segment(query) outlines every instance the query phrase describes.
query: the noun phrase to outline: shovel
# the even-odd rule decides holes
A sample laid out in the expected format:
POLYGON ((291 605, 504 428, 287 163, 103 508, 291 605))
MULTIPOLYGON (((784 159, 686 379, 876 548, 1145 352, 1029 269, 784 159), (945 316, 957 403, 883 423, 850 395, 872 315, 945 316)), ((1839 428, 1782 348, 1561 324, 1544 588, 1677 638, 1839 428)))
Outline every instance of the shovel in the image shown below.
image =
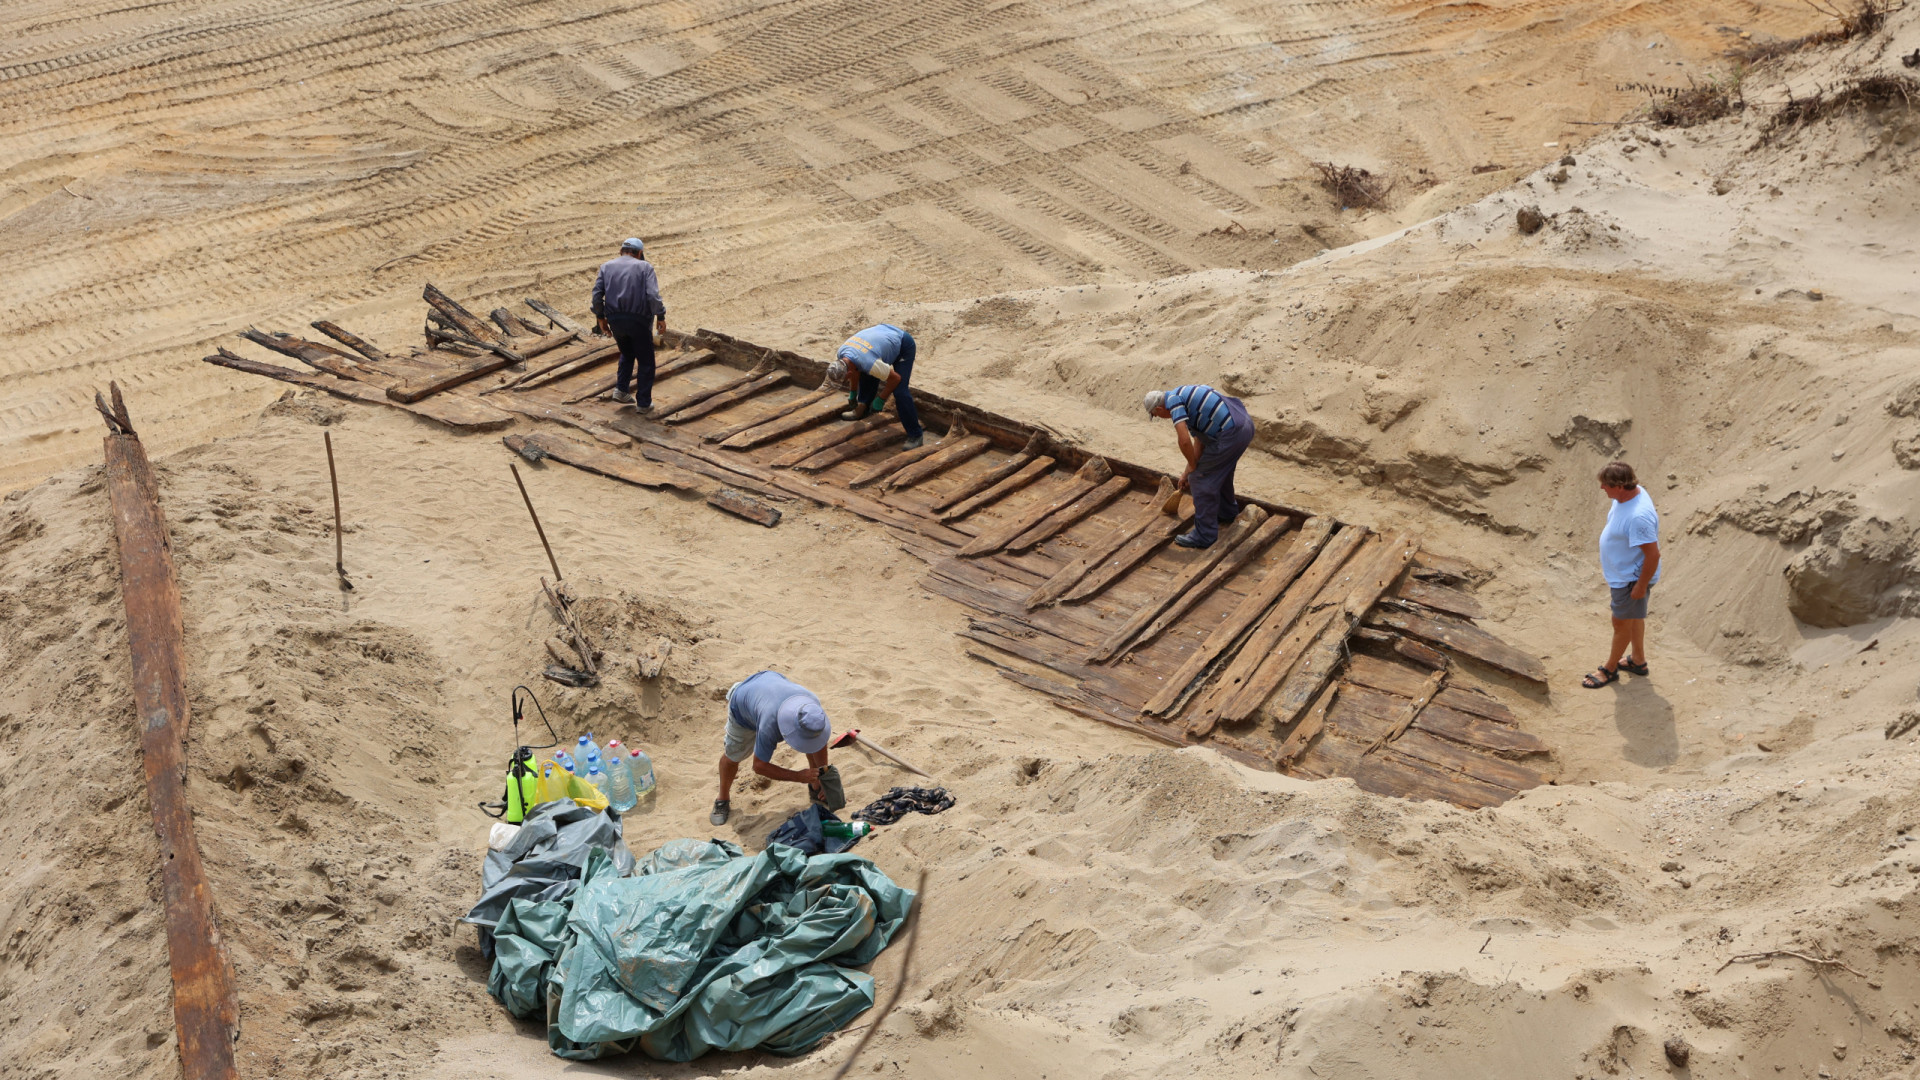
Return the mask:
POLYGON ((906 761, 885 748, 869 739, 861 737, 858 728, 847 732, 830 744, 830 748, 839 748, 857 742, 871 749, 911 772, 932 780, 931 774, 906 761))

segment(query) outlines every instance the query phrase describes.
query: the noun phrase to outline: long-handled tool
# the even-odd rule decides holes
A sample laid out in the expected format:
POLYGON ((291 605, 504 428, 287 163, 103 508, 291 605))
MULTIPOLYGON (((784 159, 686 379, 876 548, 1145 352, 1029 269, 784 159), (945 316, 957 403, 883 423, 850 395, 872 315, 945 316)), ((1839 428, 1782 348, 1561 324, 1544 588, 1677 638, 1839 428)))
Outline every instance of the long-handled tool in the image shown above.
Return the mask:
POLYGON ((933 779, 930 774, 908 762, 880 745, 867 738, 861 737, 858 729, 853 729, 842 735, 831 744, 831 748, 839 748, 857 742, 871 749, 906 769, 921 776, 933 779))
POLYGON ((354 587, 344 568, 341 508, 333 453, 331 443, 330 432, 323 432, 330 478, 335 524, 334 532, 336 541, 336 569, 342 589, 351 591, 354 587))

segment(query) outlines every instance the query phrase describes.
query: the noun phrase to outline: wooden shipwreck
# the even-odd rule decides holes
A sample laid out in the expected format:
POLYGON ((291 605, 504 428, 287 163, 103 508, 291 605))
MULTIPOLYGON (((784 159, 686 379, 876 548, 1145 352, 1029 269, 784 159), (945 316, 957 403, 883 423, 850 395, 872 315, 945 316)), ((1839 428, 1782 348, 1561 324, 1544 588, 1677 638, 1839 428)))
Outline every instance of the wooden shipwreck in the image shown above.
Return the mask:
POLYGON ((924 586, 970 609, 969 655, 1072 712, 1177 746, 1203 742, 1242 762, 1308 778, 1352 777, 1364 790, 1476 807, 1496 804, 1550 778, 1549 749, 1515 713, 1545 696, 1545 666, 1478 626, 1473 568, 1424 549, 1418 535, 1376 532, 1271 501, 1253 499, 1210 550, 1188 551, 1169 542, 1192 524, 1189 499, 1167 514, 1173 479, 1144 465, 1092 454, 1032 425, 915 388, 929 440, 911 451, 892 412, 851 423, 839 420, 847 394, 821 386, 826 362, 708 330, 664 335, 651 417, 611 403, 613 343, 533 298, 523 314, 496 308, 482 320, 429 284, 428 348, 401 357, 327 322, 312 325, 346 347, 256 330, 242 336, 306 366, 267 364, 224 351, 206 361, 406 411, 459 430, 497 430, 522 417, 583 433, 591 442, 551 429, 507 436, 509 448, 638 485, 701 491, 716 508, 774 527, 781 503, 799 500, 843 509, 889 528, 929 567, 924 586))

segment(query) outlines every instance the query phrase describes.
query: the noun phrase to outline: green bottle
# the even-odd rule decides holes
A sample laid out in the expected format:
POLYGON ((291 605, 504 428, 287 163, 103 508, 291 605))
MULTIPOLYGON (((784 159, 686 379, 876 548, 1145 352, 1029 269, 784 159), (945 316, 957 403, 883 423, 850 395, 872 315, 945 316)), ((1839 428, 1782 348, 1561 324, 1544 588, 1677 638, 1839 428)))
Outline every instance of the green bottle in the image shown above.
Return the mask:
POLYGON ((856 839, 869 835, 873 829, 869 822, 857 821, 846 823, 835 821, 822 821, 823 836, 844 839, 856 839))

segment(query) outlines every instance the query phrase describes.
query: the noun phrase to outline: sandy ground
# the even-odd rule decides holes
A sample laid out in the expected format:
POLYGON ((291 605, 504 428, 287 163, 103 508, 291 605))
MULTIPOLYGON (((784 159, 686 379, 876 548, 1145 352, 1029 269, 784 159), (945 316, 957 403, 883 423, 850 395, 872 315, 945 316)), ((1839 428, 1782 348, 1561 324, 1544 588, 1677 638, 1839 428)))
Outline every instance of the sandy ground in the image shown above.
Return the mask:
MULTIPOLYGON (((1529 725, 1556 744, 1562 780, 1495 810, 1469 812, 1245 771, 1204 750, 1169 751, 1071 717, 965 659, 962 611, 913 587, 921 568, 880 530, 833 511, 797 507, 772 531, 554 465, 528 471, 558 555, 613 653, 670 635, 678 646, 657 686, 617 678, 595 692, 535 686, 563 734, 617 735, 656 754, 663 789, 629 828, 632 847, 703 834, 723 689, 744 672, 775 665, 820 690, 832 714, 937 771, 960 805, 886 829, 860 848, 898 879, 932 873, 921 975, 862 1063, 862 1074, 950 1077, 1913 1077, 1920 749, 1882 727, 1914 704, 1914 497, 1915 171, 1920 119, 1901 109, 1851 111, 1794 132, 1767 132, 1769 105, 1920 48, 1920 15, 1903 13, 1883 37, 1755 73, 1745 114, 1686 131, 1624 130, 1530 167, 1431 220, 1373 221, 1375 237, 1281 271, 1194 257, 1186 273, 1122 281, 1069 275, 975 300, 953 283, 871 288, 877 277, 808 283, 763 255, 769 290, 723 327, 818 353, 847 327, 896 316, 928 343, 915 377, 1099 446, 1173 463, 1171 439, 1136 416, 1141 390, 1181 379, 1211 378, 1245 397, 1262 429, 1246 485, 1288 502, 1383 526, 1410 524, 1487 569, 1491 628, 1547 657, 1555 691, 1529 725), (1574 687, 1607 632, 1589 547, 1603 511, 1591 474, 1615 453, 1638 463, 1665 515, 1670 564, 1650 625, 1655 674, 1595 694, 1574 687), (1783 947, 1847 965, 1728 960, 1783 947), (1514 212, 1537 204, 1548 227, 1518 235, 1514 212), (1688 1042, 1688 1067, 1670 1066, 1662 1043, 1688 1042)), ((470 806, 497 793, 510 687, 535 678, 550 627, 535 581, 546 570, 493 437, 454 438, 400 413, 246 387, 219 407, 160 360, 221 320, 343 312, 263 280, 171 325, 172 345, 113 345, 153 365, 128 398, 137 422, 155 414, 164 495, 183 583, 194 711, 189 788, 241 985, 246 1075, 377 1077, 828 1075, 850 1038, 794 1061, 738 1054, 665 1069, 638 1060, 567 1066, 489 1000, 471 933, 452 924, 475 894, 485 821, 470 806), (321 428, 340 449, 356 593, 333 587, 321 428)), ((21 855, 0 870, 0 1077, 176 1076, 153 846, 137 768, 113 542, 97 465, 75 465, 0 501, 0 747, 12 762, 0 832, 21 855)), ((753 845, 802 798, 775 786, 742 792, 728 836, 753 845)), ((856 803, 905 778, 858 753, 838 755, 856 803)), ((90 426, 19 469, 22 481, 95 450, 90 426)), ((80 386, 101 368, 27 359, 42 385, 80 386)), ((369 313, 412 311, 411 284, 361 298, 369 313)), ((1089 52, 1147 82, 1153 71, 1109 40, 1089 52)), ((1635 10, 1590 33, 1631 38, 1661 14, 1635 10)), ((594 238, 582 227, 567 258, 574 281, 594 238)), ((535 260, 484 272, 524 285, 535 260)), ((1700 13, 1675 52, 1709 43, 1700 13)), ((875 965, 884 990, 900 963, 893 951, 875 965)))

